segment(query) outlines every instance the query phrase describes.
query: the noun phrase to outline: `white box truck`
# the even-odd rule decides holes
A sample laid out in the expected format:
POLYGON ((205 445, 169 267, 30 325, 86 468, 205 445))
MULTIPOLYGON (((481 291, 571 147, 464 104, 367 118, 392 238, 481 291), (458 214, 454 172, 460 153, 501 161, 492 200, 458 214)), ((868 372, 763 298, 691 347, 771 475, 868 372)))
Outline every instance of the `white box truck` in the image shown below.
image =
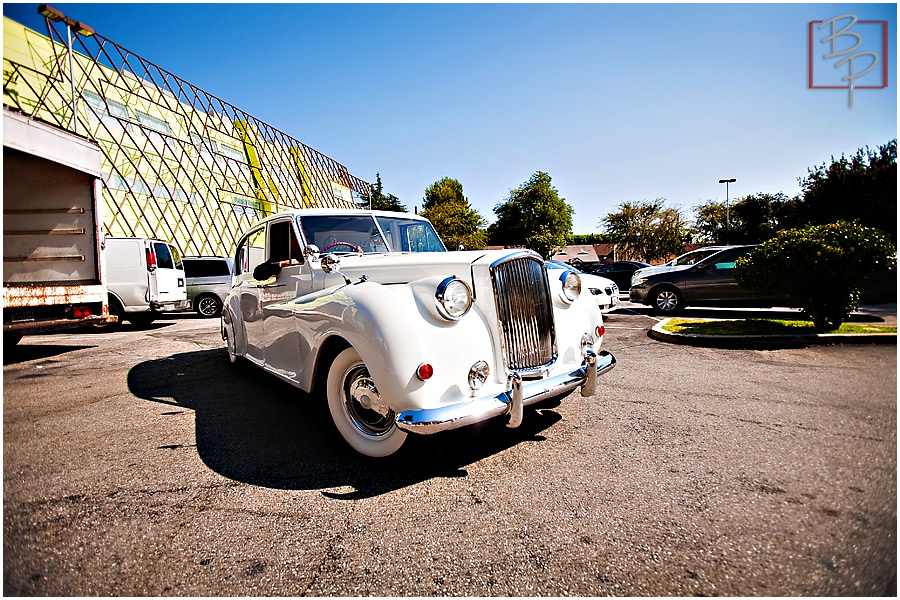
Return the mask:
POLYGON ((100 191, 101 151, 93 142, 43 122, 28 117, 3 107, 3 319, 4 347, 14 346, 22 336, 91 324, 105 325, 109 318, 105 278, 100 191))

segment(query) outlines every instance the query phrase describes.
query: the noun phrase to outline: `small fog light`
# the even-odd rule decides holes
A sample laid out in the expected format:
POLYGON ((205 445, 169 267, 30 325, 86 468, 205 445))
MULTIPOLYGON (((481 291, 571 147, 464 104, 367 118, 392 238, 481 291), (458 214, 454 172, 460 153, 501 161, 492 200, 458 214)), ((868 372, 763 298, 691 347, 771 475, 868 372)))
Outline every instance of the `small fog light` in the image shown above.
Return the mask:
POLYGON ((582 336, 581 343, 582 354, 588 350, 593 350, 594 342, 594 338, 588 333, 586 333, 582 336))
POLYGON ((469 386, 472 391, 476 391, 482 387, 488 378, 490 371, 489 365, 484 360, 479 360, 471 366, 468 376, 468 380, 469 386))

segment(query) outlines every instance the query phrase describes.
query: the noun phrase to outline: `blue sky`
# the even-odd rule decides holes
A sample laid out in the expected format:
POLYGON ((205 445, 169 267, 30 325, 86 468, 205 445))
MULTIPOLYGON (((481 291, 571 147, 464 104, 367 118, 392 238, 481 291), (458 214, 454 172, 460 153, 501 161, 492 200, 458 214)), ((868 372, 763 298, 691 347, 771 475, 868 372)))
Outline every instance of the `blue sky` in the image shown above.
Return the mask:
MULTIPOLYGON (((343 163, 354 175, 373 182, 378 171, 386 189, 410 208, 421 204, 425 188, 445 175, 459 180, 471 204, 491 223, 494 206, 538 170, 548 172, 561 195, 574 207, 574 233, 602 232, 601 219, 624 202, 663 198, 689 215, 698 202, 726 199, 722 178, 737 178, 728 188, 731 199, 759 192, 797 194, 806 169, 865 146, 875 147, 897 137, 896 4, 81 4, 51 3, 121 45, 343 163), (809 23, 847 14, 888 23, 887 56, 883 53, 880 27, 854 25, 865 43, 856 51, 871 50, 889 63, 887 89, 855 89, 851 109, 848 90, 809 89, 809 23)), ((850 69, 824 57, 829 45, 818 41, 825 30, 815 29, 813 60, 816 85, 850 69)), ((4 15, 42 31, 43 25, 34 4, 3 4, 4 15)), ((881 64, 855 84, 881 84, 881 64)), ((846 48, 847 36, 839 39, 838 51, 846 48)))

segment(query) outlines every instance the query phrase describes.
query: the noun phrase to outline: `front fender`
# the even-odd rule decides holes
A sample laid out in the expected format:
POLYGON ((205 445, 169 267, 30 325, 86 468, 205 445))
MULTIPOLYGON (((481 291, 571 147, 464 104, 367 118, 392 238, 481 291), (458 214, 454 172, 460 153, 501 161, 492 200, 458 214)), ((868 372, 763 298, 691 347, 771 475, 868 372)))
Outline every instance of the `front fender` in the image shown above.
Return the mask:
POLYGON ((472 310, 460 320, 451 322, 435 317, 428 296, 415 288, 428 289, 431 283, 419 281, 412 284, 384 285, 372 282, 363 282, 332 288, 292 300, 269 309, 289 311, 293 314, 299 335, 310 342, 310 351, 300 372, 300 388, 310 390, 316 369, 327 369, 330 365, 322 363, 321 350, 330 337, 338 336, 353 346, 366 364, 382 396, 396 412, 433 407, 456 401, 469 393, 467 382, 469 369, 476 360, 491 362, 492 345, 487 323, 476 310, 472 310), (434 369, 433 378, 423 382, 416 375, 417 368, 427 361, 434 369))

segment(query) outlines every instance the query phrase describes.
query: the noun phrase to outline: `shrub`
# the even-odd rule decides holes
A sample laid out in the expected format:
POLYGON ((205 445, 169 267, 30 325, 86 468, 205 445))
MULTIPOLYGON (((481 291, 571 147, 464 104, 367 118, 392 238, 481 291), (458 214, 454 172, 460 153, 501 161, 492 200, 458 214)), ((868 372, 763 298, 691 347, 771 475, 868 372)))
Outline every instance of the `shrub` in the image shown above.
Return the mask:
POLYGON ((836 223, 781 231, 777 236, 757 246, 749 257, 738 260, 734 275, 741 286, 758 292, 785 295, 813 321, 816 331, 821 332, 838 328, 842 322, 858 305, 859 289, 869 278, 896 265, 895 247, 881 230, 840 221, 836 223))

